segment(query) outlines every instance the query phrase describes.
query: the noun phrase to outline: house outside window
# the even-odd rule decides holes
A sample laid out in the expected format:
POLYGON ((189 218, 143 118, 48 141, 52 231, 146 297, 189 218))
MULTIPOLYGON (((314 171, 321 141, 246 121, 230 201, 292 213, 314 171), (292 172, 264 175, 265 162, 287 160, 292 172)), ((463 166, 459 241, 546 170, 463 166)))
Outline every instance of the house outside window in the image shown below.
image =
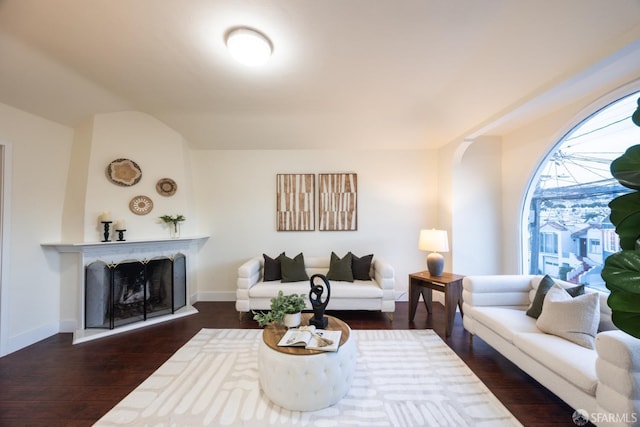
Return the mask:
POLYGON ((545 253, 558 254, 558 235, 554 233, 541 233, 540 237, 540 241, 541 245, 540 248, 541 252, 545 253))
POLYGON ((524 241, 529 242, 528 253, 524 254, 525 265, 524 270, 531 274, 545 274, 574 283, 607 290, 600 274, 606 257, 620 250, 618 237, 610 221, 608 204, 613 198, 632 191, 620 185, 612 176, 609 169, 612 161, 623 153, 629 147, 640 143, 640 131, 631 120, 631 116, 636 109, 640 91, 630 94, 606 106, 594 114, 586 118, 563 137, 548 154, 537 170, 530 184, 527 197, 530 202, 525 208, 525 218, 524 241))
POLYGON ((621 250, 620 245, 619 239, 614 229, 609 229, 604 231, 603 241, 605 242, 604 247, 604 251, 609 253, 613 253, 617 252, 621 250))

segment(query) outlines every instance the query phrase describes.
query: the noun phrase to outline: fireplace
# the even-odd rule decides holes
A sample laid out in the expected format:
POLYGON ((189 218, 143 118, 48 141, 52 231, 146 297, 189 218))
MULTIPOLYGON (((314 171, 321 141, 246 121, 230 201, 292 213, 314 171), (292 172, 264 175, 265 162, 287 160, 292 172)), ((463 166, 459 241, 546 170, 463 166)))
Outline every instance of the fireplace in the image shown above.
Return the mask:
POLYGON ((164 315, 171 314, 186 305, 186 256, 178 252, 173 258, 160 257, 149 260, 127 260, 112 265, 98 259, 85 267, 85 329, 102 328, 110 329, 164 315))
POLYGON ((76 344, 198 313, 191 303, 197 267, 197 253, 207 240, 209 236, 194 236, 174 239, 157 239, 153 240, 73 243, 44 243, 43 247, 57 250, 60 256, 62 304, 60 332, 73 332, 73 343, 76 344))

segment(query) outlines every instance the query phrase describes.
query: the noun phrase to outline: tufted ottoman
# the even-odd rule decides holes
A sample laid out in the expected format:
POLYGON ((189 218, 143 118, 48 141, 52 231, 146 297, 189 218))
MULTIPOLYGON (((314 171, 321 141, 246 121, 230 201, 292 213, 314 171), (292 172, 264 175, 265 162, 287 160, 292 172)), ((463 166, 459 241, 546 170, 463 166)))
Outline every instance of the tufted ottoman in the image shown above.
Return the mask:
POLYGON ((335 404, 347 394, 353 381, 356 364, 356 348, 355 339, 351 336, 349 327, 343 322, 328 315, 329 321, 328 329, 339 329, 343 331, 340 346, 337 352, 326 352, 295 347, 279 347, 273 344, 278 342, 284 331, 276 332, 266 329, 260 342, 258 354, 258 364, 260 385, 266 396, 274 403, 286 409, 300 411, 312 411, 322 409, 335 404))

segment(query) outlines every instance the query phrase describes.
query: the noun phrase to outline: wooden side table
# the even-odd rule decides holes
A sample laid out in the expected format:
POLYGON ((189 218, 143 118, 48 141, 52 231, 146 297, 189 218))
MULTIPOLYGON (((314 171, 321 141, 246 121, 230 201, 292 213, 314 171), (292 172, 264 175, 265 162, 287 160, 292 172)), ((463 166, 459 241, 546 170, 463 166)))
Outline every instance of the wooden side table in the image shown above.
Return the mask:
POLYGON ((457 306, 460 310, 462 316, 463 315, 462 302, 462 280, 464 276, 443 272, 441 276, 431 276, 428 271, 414 273, 409 275, 409 320, 411 323, 414 319, 420 295, 422 294, 428 314, 432 313, 432 290, 444 292, 445 298, 445 305, 446 321, 445 336, 450 336, 454 320, 457 306))

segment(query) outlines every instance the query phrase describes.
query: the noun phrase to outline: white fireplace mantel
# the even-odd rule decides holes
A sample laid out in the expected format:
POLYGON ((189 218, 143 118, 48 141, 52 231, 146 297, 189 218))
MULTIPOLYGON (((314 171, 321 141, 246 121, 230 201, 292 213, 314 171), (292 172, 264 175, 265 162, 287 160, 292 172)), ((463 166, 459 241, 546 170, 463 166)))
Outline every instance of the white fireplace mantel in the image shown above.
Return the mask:
POLYGON ((178 238, 156 239, 127 241, 64 243, 41 243, 42 248, 54 249, 62 255, 61 262, 61 271, 75 271, 74 277, 65 276, 61 290, 63 299, 76 302, 75 314, 66 315, 67 319, 61 319, 61 332, 74 332, 74 344, 146 326, 196 313, 196 309, 189 304, 190 284, 194 275, 194 256, 187 256, 187 306, 169 315, 161 316, 141 322, 134 323, 113 329, 84 329, 85 273, 85 266, 97 260, 112 264, 128 260, 138 260, 151 259, 157 257, 172 257, 179 252, 188 255, 193 255, 208 240, 209 236, 187 236, 178 238))
POLYGON ((129 253, 134 254, 138 254, 150 251, 155 252, 177 250, 187 248, 194 244, 202 244, 210 237, 206 236, 188 236, 190 237, 125 241, 95 242, 67 243, 62 242, 58 243, 45 243, 41 245, 44 247, 54 248, 61 253, 82 253, 86 259, 93 256, 115 256, 119 258, 121 255, 129 253))

